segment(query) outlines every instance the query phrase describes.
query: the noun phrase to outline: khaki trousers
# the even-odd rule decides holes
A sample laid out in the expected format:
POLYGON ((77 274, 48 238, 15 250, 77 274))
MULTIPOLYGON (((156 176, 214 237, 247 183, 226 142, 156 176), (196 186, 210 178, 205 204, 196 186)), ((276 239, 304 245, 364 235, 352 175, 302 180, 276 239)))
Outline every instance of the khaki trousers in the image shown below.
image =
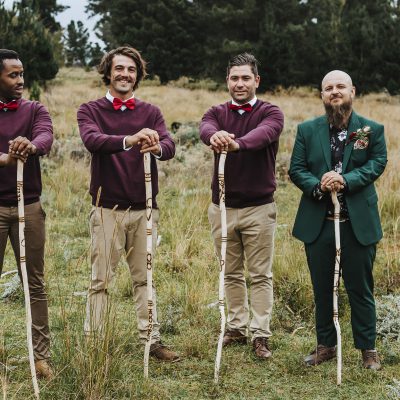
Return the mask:
MULTIPOLYGON (((227 244, 225 278, 225 290, 228 314, 227 323, 227 330, 239 330, 242 334, 246 334, 249 315, 248 297, 244 272, 244 262, 245 258, 250 278, 250 300, 252 317, 249 328, 253 340, 258 337, 271 337, 270 322, 273 300, 272 266, 274 243, 274 235, 276 223, 276 207, 274 202, 265 205, 243 208, 227 208, 227 244)), ((220 211, 218 206, 211 204, 208 211, 209 220, 211 225, 214 243, 218 257, 220 257, 221 229, 220 211)))
MULTIPOLYGON (((91 254, 92 272, 86 311, 86 319, 84 325, 85 334, 89 335, 95 331, 102 330, 109 314, 108 293, 108 288, 114 276, 120 258, 125 253, 131 275, 133 288, 133 297, 135 302, 138 327, 140 340, 145 343, 147 336, 148 317, 147 300, 147 266, 146 261, 147 257, 146 242, 146 210, 135 210, 123 211, 97 207, 93 207, 90 214, 90 228, 92 244, 91 254)), ((152 344, 160 339, 156 307, 156 294, 153 286, 153 323, 152 344)), ((158 210, 153 209, 153 260, 155 252, 159 214, 158 210)))
MULTIPOLYGON (((26 261, 32 320, 32 337, 35 360, 46 359, 50 357, 49 349, 50 343, 50 339, 48 319, 48 309, 47 296, 45 291, 44 276, 44 257, 45 235, 45 214, 39 201, 25 206, 25 239, 26 261)), ((9 238, 13 249, 17 264, 19 275, 22 281, 19 259, 19 228, 18 207, 0 207, 0 275, 2 270, 7 239, 9 238)))

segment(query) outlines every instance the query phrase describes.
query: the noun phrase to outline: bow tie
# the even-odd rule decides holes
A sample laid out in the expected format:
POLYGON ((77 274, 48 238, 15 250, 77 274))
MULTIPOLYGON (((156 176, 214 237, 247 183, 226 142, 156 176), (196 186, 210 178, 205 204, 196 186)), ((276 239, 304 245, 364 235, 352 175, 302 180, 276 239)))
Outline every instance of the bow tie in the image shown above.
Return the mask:
POLYGON ((122 106, 123 105, 125 105, 128 109, 133 110, 135 107, 135 99, 133 98, 131 98, 125 101, 123 101, 120 99, 115 97, 113 100, 113 107, 115 110, 119 110, 122 106))
POLYGON ((5 110, 3 111, 11 110, 15 111, 19 106, 19 103, 15 100, 10 101, 12 102, 6 103, 0 102, 0 110, 5 110))
POLYGON ((236 111, 239 110, 244 110, 246 112, 251 112, 252 108, 252 106, 248 103, 247 103, 243 105, 236 105, 231 103, 230 105, 229 103, 229 108, 236 111))

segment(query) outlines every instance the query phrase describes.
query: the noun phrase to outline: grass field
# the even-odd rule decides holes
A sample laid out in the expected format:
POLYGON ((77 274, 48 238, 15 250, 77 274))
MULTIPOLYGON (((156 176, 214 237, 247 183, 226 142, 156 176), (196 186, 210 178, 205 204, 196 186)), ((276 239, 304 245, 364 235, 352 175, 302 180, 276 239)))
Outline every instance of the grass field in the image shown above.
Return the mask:
MULTIPOLYGON (((281 107, 285 115, 285 128, 281 138, 277 166, 278 186, 276 200, 279 212, 274 263, 275 302, 272 323, 273 335, 271 342, 274 354, 272 361, 266 363, 254 360, 250 345, 230 348, 223 351, 220 386, 213 384, 214 363, 219 326, 219 313, 215 305, 218 289, 218 265, 212 245, 206 211, 210 201, 211 152, 198 142, 196 125, 209 106, 226 101, 228 93, 186 89, 174 86, 143 85, 137 92, 137 97, 160 106, 169 127, 172 122, 184 123, 176 135, 177 151, 175 159, 161 163, 159 205, 161 210, 160 227, 161 242, 157 250, 155 275, 163 339, 184 358, 180 363, 168 365, 151 360, 149 381, 143 379, 143 348, 138 343, 128 267, 122 260, 112 291, 112 310, 109 317, 106 341, 87 344, 82 336, 87 287, 90 275, 88 217, 91 199, 88 193, 89 163, 83 152, 76 122, 76 110, 81 103, 103 96, 105 91, 96 73, 63 69, 41 98, 53 117, 55 140, 51 156, 42 160, 43 188, 42 202, 47 214, 46 277, 49 300, 52 341, 52 360, 56 374, 54 380, 40 384, 42 399, 288 399, 393 399, 400 394, 400 341, 399 336, 400 316, 393 307, 379 308, 394 312, 385 323, 395 327, 391 334, 380 336, 377 344, 382 356, 384 368, 378 373, 362 370, 360 353, 353 348, 348 302, 345 292, 341 291, 340 316, 343 339, 343 385, 336 387, 336 362, 330 362, 315 368, 304 368, 301 358, 315 346, 312 292, 302 244, 290 236, 300 193, 288 180, 287 171, 297 123, 322 113, 321 101, 315 91, 303 89, 259 96, 281 107)), ((400 217, 400 127, 399 98, 376 94, 356 99, 356 112, 385 124, 389 158, 387 169, 378 182, 379 204, 385 236, 379 245, 375 269, 376 295, 379 304, 385 304, 386 295, 400 295, 399 221, 400 217)), ((0 371, 3 399, 33 399, 28 364, 26 359, 25 320, 22 295, 0 302, 0 371)), ((15 269, 15 263, 9 245, 3 271, 15 269)))

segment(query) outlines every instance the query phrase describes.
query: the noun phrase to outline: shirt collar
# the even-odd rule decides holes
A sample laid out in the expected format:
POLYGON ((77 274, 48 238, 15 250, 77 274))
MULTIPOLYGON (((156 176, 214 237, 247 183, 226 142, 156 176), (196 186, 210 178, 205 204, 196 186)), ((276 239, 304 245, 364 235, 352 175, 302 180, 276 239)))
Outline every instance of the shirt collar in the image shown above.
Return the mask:
MULTIPOLYGON (((115 97, 111 95, 110 90, 108 90, 105 97, 112 103, 113 103, 114 98, 115 97)), ((124 111, 127 107, 124 105, 122 105, 120 109, 122 111, 124 111)), ((134 93, 131 97, 131 98, 124 100, 125 101, 130 100, 128 99, 134 98, 134 93)))
MULTIPOLYGON (((257 97, 255 96, 252 100, 246 103, 246 104, 250 104, 253 107, 257 101, 257 97)), ((232 99, 231 102, 234 105, 238 105, 236 106, 242 105, 238 103, 232 99)))

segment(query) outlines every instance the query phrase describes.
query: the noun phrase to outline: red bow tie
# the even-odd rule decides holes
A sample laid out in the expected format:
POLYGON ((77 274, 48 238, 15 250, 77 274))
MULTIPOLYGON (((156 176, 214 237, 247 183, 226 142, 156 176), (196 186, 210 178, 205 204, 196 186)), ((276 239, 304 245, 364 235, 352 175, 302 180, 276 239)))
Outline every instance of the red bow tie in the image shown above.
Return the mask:
POLYGON ((135 107, 135 99, 133 98, 131 98, 125 101, 123 101, 120 99, 115 97, 113 100, 113 106, 115 110, 119 110, 122 106, 123 105, 125 105, 128 109, 133 110, 135 107))
POLYGON ((252 108, 252 106, 248 103, 247 103, 243 105, 236 105, 231 103, 230 105, 229 103, 229 108, 236 111, 239 110, 243 110, 247 112, 251 112, 252 108))
POLYGON ((0 110, 6 110, 4 111, 11 110, 15 110, 19 107, 19 103, 15 100, 12 100, 12 101, 8 103, 4 103, 0 102, 0 110))

